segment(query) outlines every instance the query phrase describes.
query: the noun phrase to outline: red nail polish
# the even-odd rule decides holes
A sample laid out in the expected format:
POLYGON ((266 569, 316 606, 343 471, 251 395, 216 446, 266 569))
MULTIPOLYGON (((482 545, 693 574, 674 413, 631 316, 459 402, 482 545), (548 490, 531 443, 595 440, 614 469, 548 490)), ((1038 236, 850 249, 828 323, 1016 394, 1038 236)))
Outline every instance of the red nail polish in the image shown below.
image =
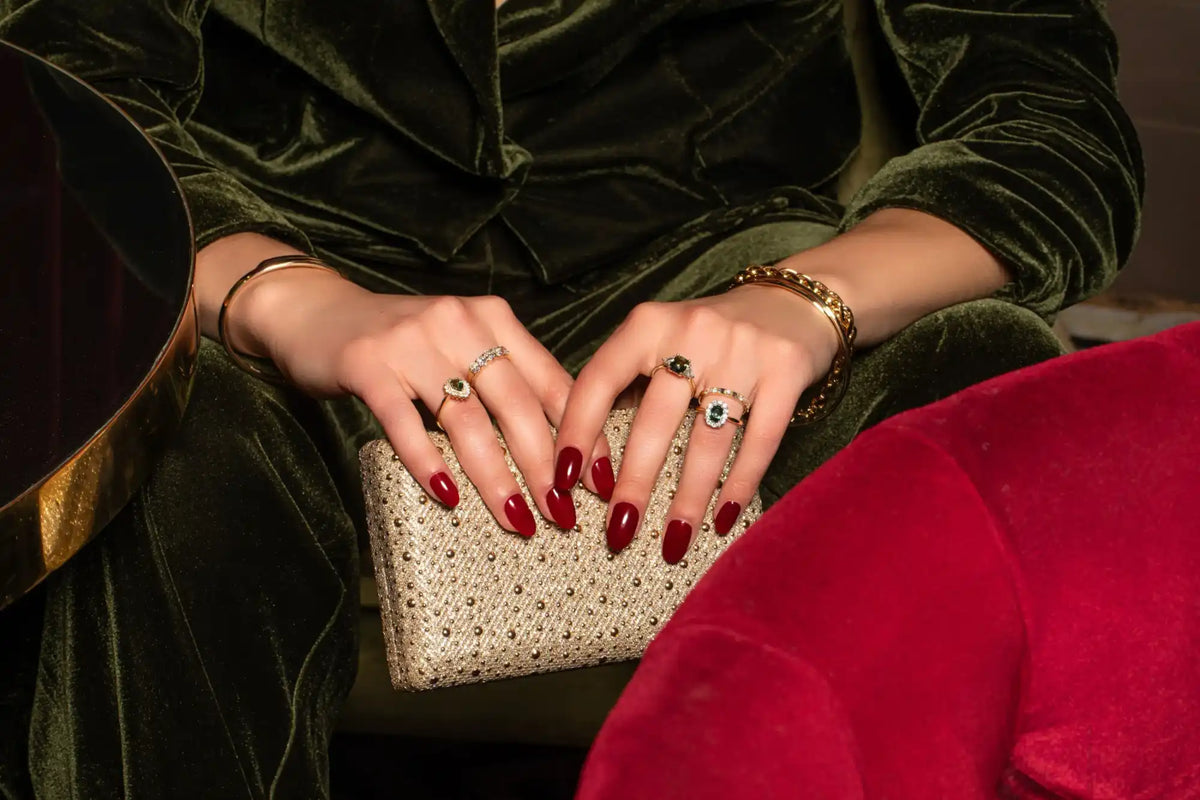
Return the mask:
POLYGON ((438 472, 431 477, 429 482, 431 491, 442 503, 451 508, 456 507, 460 501, 459 490, 447 473, 443 472, 438 472))
POLYGON ((568 491, 574 487, 580 476, 583 458, 581 451, 574 447, 565 447, 559 454, 556 466, 555 477, 555 486, 560 489, 568 491))
POLYGON ((665 561, 670 564, 677 564, 684 556, 691 541, 692 531, 692 526, 685 521, 677 519, 671 521, 667 528, 663 539, 662 554, 665 561))
POLYGON ((591 477, 598 495, 605 501, 611 500, 615 485, 615 478, 611 461, 608 457, 601 457, 594 462, 591 468, 591 477))
POLYGON ((723 536, 729 532, 733 526, 741 512, 741 505, 732 501, 727 501, 721 508, 714 519, 716 533, 723 536))
POLYGON ((546 497, 547 505, 552 517, 557 525, 564 529, 573 529, 576 523, 576 510, 570 493, 556 487, 550 490, 546 497))
POLYGON ((520 535, 527 538, 532 537, 536 530, 536 524, 532 514, 523 496, 519 493, 511 496, 504 505, 504 511, 510 523, 520 535))
POLYGON ((620 502, 613 508, 609 523, 606 531, 608 548, 614 553, 618 553, 630 544, 637 529, 639 518, 639 512, 637 508, 628 502, 620 502))

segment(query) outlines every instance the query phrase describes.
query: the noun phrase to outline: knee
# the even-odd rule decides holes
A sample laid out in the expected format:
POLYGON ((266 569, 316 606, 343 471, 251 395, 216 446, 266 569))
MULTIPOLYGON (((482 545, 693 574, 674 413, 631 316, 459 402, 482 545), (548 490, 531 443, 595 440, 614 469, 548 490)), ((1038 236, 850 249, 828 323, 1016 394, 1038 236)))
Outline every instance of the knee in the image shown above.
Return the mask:
POLYGON ((170 476, 185 480, 189 494, 203 494, 209 480, 218 480, 223 491, 236 491, 236 484, 253 483, 258 480, 285 481, 292 476, 326 471, 319 452, 302 421, 304 398, 262 381, 241 370, 229 360, 218 345, 205 338, 199 351, 196 377, 185 414, 152 478, 152 483, 170 476))
POLYGON ((1004 301, 985 299, 955 305, 922 318, 858 359, 851 388, 853 397, 849 411, 857 413, 856 428, 861 430, 899 412, 938 400, 984 380, 1061 355, 1065 350, 1048 324, 1031 311, 1004 301))
POLYGON ((1001 300, 985 299, 955 305, 923 317, 883 343, 856 356, 847 393, 833 414, 820 423, 788 432, 776 460, 763 483, 764 497, 769 503, 779 498, 800 480, 850 442, 861 432, 900 412, 931 403, 984 380, 1061 355, 1065 350, 1047 323, 1029 310, 1001 300))
POLYGON ((196 381, 182 423, 138 497, 144 514, 157 523, 149 527, 176 546, 193 548, 185 542, 198 533, 199 545, 227 555, 250 546, 264 547, 269 539, 277 541, 282 553, 300 547, 296 539, 308 539, 336 562, 353 562, 357 537, 338 488, 305 422, 307 399, 260 381, 234 366, 216 344, 206 340, 201 344, 196 381))
MULTIPOLYGON (((888 344, 917 361, 961 360, 977 364, 978 371, 988 373, 987 377, 1042 361, 1064 353, 1064 348, 1046 321, 1027 308, 996 299, 982 299, 954 305, 923 317, 896 335, 888 344)), ((885 351, 889 345, 883 345, 876 351, 885 351)))

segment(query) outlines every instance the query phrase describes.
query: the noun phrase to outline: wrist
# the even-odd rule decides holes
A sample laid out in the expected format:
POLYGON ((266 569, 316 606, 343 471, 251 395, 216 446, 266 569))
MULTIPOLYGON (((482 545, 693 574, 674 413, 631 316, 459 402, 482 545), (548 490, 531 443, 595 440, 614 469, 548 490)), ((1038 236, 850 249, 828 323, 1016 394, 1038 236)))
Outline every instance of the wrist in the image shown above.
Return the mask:
MULTIPOLYGON (((752 265, 739 272, 733 279, 733 285, 749 291, 758 286, 764 289, 777 289, 802 301, 813 312, 805 316, 797 310, 793 300, 788 300, 785 317, 776 316, 775 328, 782 322, 791 337, 807 351, 808 361, 797 365, 812 371, 805 378, 811 392, 791 416, 790 424, 810 424, 826 417, 837 406, 845 392, 850 375, 854 345, 857 335, 853 313, 839 295, 827 285, 811 276, 787 267, 752 265), (824 377, 818 382, 813 382, 820 369, 824 369, 824 377)), ((781 302, 779 292, 769 294, 764 291, 759 299, 751 298, 756 317, 770 319, 773 315, 768 303, 781 302)))
POLYGON ((239 352, 252 356, 271 358, 277 341, 281 338, 281 332, 307 324, 318 315, 313 304, 333 302, 345 291, 360 292, 365 291, 333 270, 302 267, 288 267, 257 276, 247 281, 237 292, 228 309, 227 336, 229 345, 239 352))
MULTIPOLYGON (((256 233, 242 232, 217 239, 198 251, 195 262, 195 281, 194 288, 202 331, 211 338, 218 338, 218 316, 223 303, 231 287, 242 277, 266 259, 299 253, 298 248, 256 233)), ((241 291, 237 304, 241 305, 241 291)), ((236 320, 231 315, 230 324, 236 320)))
POLYGON ((951 223, 922 212, 897 208, 880 210, 846 232, 818 246, 783 259, 776 266, 811 275, 837 293, 856 316, 861 346, 876 345, 925 315, 954 304, 991 295, 1012 278, 996 257, 975 239, 951 223))
POLYGON ((816 372, 810 377, 815 380, 830 366, 840 347, 840 335, 827 316, 819 308, 806 298, 786 288, 770 284, 750 284, 737 289, 768 293, 773 302, 787 304, 792 310, 790 315, 812 361, 812 369, 816 372))
MULTIPOLYGON (((833 274, 815 269, 802 273, 822 284, 839 299, 844 306, 853 314, 857 307, 854 299, 857 295, 857 290, 852 281, 839 274, 833 274)), ((842 334, 839 327, 834 323, 820 310, 810 305, 810 308, 824 319, 834 351, 839 348, 842 334)))

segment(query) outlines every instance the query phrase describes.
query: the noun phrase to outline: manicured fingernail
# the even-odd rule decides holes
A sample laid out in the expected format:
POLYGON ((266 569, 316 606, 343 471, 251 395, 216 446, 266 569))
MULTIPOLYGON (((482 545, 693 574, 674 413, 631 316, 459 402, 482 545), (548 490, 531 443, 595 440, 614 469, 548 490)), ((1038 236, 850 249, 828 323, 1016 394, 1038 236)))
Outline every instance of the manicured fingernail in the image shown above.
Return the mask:
POLYGON ((614 553, 618 553, 628 546, 634 536, 639 520, 639 510, 629 502, 620 502, 613 508, 611 517, 606 531, 608 548, 614 553))
POLYGON ((523 496, 519 493, 511 496, 504 505, 504 511, 510 523, 519 534, 527 538, 532 537, 537 529, 534 518, 523 496))
POLYGON ((576 510, 570 493, 556 487, 550 490, 545 498, 552 517, 557 525, 564 529, 573 529, 576 523, 576 510))
POLYGON ((691 540, 692 526, 685 521, 677 519, 671 521, 666 530, 663 540, 662 554, 665 561, 670 564, 677 564, 685 555, 691 540))
POLYGON ((456 507, 460 501, 459 490, 448 474, 444 472, 440 472, 433 475, 429 482, 431 490, 441 503, 451 508, 456 507))
POLYGON ((611 461, 608 457, 603 457, 596 460, 591 467, 591 477, 598 495, 605 501, 610 501, 616 484, 611 461))
POLYGON ((716 533, 723 536, 731 530, 741 511, 741 505, 732 501, 727 501, 721 508, 714 519, 716 533))
POLYGON ((581 451, 574 447, 566 447, 559 453, 555 473, 555 486, 560 489, 569 491, 574 487, 580 476, 583 458, 581 451))

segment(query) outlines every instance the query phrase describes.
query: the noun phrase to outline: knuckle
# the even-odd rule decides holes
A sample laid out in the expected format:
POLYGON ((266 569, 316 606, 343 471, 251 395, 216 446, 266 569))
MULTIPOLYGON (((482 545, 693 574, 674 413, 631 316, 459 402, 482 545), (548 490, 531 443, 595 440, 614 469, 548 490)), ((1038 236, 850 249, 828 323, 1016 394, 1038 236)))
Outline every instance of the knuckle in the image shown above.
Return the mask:
POLYGON ((747 450, 772 453, 776 450, 786 429, 788 418, 783 418, 770 424, 764 424, 760 421, 759 426, 749 426, 744 436, 742 444, 742 451, 747 450))
POLYGON ((718 464, 722 467, 729 461, 734 434, 726 429, 734 427, 730 424, 725 426, 725 429, 714 431, 704 424, 705 433, 710 435, 701 437, 698 441, 694 433, 692 444, 689 448, 689 454, 696 465, 695 470, 715 470, 719 472, 718 464))
POLYGON ((744 479, 729 479, 722 486, 721 499, 718 503, 722 503, 726 500, 732 500, 745 506, 748 499, 752 497, 757 484, 744 479))
POLYGON ((716 329, 729 324, 720 313, 708 306, 700 305, 694 305, 689 308, 686 314, 686 327, 693 332, 710 334, 716 329))
MULTIPOLYGON (((531 391, 523 387, 505 396, 504 404, 494 404, 489 412, 505 425, 519 425, 525 435, 518 438, 534 437, 538 435, 537 425, 541 424, 545 417, 541 405, 531 391)), ((519 441, 512 441, 509 446, 514 447, 519 445, 519 441)))
POLYGON ((571 390, 571 385, 569 382, 557 381, 552 381, 546 388, 543 394, 544 402, 547 408, 557 411, 561 411, 566 406, 571 390))
POLYGON ((649 301, 637 304, 629 314, 627 320, 628 324, 632 327, 642 327, 653 323, 656 318, 660 315, 663 304, 655 301, 649 301))
POLYGON ((471 461, 477 464, 486 464, 486 469, 493 469, 507 473, 502 457, 502 451, 490 425, 490 421, 481 420, 477 414, 464 414, 460 417, 444 424, 451 437, 454 450, 459 455, 460 460, 471 461))
POLYGON ((735 346, 741 348, 748 348, 752 347, 754 342, 760 337, 760 332, 758 326, 751 322, 743 320, 739 320, 732 323, 730 327, 730 337, 735 346))
POLYGON ((801 349, 797 341, 778 335, 770 335, 762 343, 762 349, 770 354, 776 359, 785 359, 784 363, 795 364, 801 353, 801 349))
POLYGON ((466 324, 471 315, 467 305, 462 298, 454 296, 439 296, 430 301, 425 316, 433 323, 439 325, 452 326, 456 329, 466 324))
POLYGON ((504 298, 494 295, 483 295, 471 299, 470 303, 476 310, 479 315, 491 319, 503 319, 512 318, 514 315, 509 304, 504 298))
POLYGON ((658 477, 651 470, 636 464, 626 462, 622 464, 619 481, 622 493, 637 495, 648 492, 658 477))
POLYGON ((677 490, 669 515, 669 519, 678 518, 688 520, 694 520, 699 518, 705 510, 704 499, 699 491, 689 489, 681 485, 677 490))
POLYGON ((574 386, 578 386, 585 395, 601 384, 604 379, 604 370, 597 360, 593 360, 586 363, 579 372, 574 382, 574 386))

